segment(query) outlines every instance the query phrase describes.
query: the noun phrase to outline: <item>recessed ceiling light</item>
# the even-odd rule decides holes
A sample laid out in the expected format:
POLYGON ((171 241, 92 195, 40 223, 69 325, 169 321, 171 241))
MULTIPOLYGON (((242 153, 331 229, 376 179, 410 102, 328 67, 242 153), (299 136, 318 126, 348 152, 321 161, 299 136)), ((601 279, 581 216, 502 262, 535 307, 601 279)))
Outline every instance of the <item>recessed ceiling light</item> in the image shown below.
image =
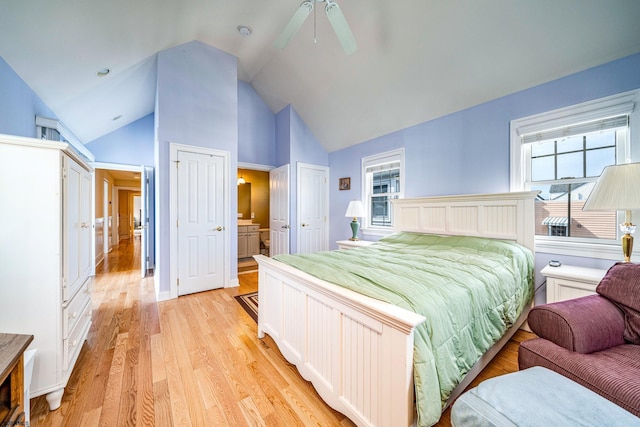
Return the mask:
POLYGON ((118 115, 116 116, 111 120, 115 121, 121 118, 122 116, 123 115, 118 115))
POLYGON ((108 68, 103 68, 96 73, 98 77, 103 77, 109 74, 112 71, 108 68))
POLYGON ((250 36, 252 32, 252 30, 248 27, 243 25, 239 25, 237 28, 238 32, 243 36, 250 36))

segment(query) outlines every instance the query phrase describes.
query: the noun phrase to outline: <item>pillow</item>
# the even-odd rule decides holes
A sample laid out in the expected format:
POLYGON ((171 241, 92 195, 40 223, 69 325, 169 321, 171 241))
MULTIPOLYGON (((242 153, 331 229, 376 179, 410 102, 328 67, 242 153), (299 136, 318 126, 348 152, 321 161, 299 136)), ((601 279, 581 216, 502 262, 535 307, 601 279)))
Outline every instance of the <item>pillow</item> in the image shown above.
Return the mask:
POLYGON ((607 272, 597 287, 595 292, 612 301, 624 312, 625 322, 625 327, 624 336, 625 340, 635 344, 640 344, 640 264, 628 263, 616 263, 607 272))

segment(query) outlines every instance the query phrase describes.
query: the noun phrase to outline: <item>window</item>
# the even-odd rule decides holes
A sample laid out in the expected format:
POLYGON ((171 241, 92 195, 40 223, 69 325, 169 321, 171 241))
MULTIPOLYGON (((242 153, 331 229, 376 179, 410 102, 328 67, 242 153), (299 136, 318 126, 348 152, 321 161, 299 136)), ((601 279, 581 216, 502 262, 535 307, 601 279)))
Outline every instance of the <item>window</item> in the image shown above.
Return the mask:
POLYGON ((363 221, 364 227, 371 234, 375 234, 375 230, 384 233, 390 231, 393 226, 393 212, 391 200, 402 197, 403 184, 402 179, 403 174, 404 148, 376 155, 362 158, 363 186, 363 199, 367 216, 363 221))
POLYGON ((608 165, 638 161, 631 159, 630 120, 639 91, 626 93, 511 122, 511 191, 528 190, 539 190, 535 211, 536 250, 543 252, 611 259, 619 259, 618 225, 621 221, 616 212, 583 211, 582 208, 602 171, 608 165))
MULTIPOLYGON (((627 139, 628 116, 624 115, 607 121, 599 121, 604 130, 588 133, 580 133, 576 135, 547 139, 530 143, 530 167, 531 178, 525 183, 529 189, 540 191, 536 204, 536 235, 575 237, 595 239, 616 240, 617 220, 615 212, 583 212, 582 208, 602 171, 605 166, 616 164, 617 146, 625 147, 627 139), (603 128, 608 124, 603 122, 609 122, 610 129, 603 128)), ((527 137, 523 136, 523 143, 527 143, 527 137)))

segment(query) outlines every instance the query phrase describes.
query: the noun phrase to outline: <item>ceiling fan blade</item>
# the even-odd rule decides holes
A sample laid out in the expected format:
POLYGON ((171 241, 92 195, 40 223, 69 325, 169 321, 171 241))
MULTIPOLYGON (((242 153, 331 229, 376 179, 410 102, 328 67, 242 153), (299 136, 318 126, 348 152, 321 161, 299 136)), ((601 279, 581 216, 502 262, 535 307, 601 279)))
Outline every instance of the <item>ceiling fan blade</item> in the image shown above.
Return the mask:
POLYGON ((342 12, 337 3, 328 0, 325 11, 337 37, 347 55, 354 53, 358 48, 358 46, 354 36, 342 12))
POLYGON ((274 46, 279 49, 284 49, 295 35, 311 12, 314 6, 312 1, 303 1, 298 8, 281 33, 275 41, 274 46))

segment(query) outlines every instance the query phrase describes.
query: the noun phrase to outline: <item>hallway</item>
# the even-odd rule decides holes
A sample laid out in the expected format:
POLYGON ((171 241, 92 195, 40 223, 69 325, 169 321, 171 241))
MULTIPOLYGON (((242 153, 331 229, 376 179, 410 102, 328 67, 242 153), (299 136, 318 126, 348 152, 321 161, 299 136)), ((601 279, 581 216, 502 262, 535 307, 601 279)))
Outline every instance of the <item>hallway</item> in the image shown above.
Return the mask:
POLYGON ((140 270, 140 245, 141 239, 140 235, 134 235, 133 239, 121 239, 118 245, 115 245, 111 251, 105 255, 104 261, 100 265, 96 266, 96 276, 103 274, 136 270, 140 270))

